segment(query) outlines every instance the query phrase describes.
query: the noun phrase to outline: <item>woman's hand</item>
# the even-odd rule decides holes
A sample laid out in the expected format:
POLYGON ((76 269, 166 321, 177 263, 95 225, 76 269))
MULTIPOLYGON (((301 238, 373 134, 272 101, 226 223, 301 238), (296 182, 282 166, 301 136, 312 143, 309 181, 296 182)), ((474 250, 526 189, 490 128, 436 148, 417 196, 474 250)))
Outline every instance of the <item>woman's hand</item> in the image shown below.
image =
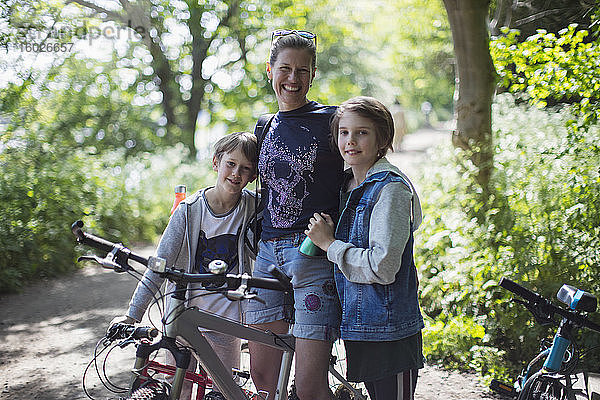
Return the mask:
POLYGON ((328 214, 322 213, 316 213, 310 218, 309 222, 308 229, 304 232, 316 246, 320 248, 326 252, 328 248, 335 239, 334 234, 334 223, 332 219, 328 214))

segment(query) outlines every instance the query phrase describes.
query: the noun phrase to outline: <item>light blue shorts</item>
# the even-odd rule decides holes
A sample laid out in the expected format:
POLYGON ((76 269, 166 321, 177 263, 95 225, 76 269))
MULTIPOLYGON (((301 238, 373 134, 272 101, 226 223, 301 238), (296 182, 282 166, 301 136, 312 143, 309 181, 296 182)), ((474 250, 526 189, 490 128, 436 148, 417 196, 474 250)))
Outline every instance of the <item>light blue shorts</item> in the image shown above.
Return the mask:
POLYGON ((258 255, 253 273, 253 277, 273 277, 268 271, 269 265, 274 265, 282 272, 290 278, 293 286, 293 298, 281 292, 265 289, 255 289, 258 295, 266 304, 253 300, 249 301, 245 314, 245 322, 249 324, 262 324, 282 320, 294 320, 293 336, 300 338, 333 341, 339 337, 339 330, 341 310, 335 286, 333 275, 334 265, 324 257, 309 257, 299 253, 298 247, 306 235, 297 233, 280 238, 260 242, 258 255))

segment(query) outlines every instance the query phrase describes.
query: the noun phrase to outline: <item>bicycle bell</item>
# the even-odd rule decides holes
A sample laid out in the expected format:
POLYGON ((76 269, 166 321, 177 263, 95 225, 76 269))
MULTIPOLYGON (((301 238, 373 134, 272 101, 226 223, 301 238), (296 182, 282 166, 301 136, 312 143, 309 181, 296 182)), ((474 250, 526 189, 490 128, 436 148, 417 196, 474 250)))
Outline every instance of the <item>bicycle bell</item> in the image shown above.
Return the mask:
POLYGON ((208 268, 209 272, 213 274, 223 274, 226 272, 227 268, 227 263, 222 260, 214 260, 209 263, 208 268))

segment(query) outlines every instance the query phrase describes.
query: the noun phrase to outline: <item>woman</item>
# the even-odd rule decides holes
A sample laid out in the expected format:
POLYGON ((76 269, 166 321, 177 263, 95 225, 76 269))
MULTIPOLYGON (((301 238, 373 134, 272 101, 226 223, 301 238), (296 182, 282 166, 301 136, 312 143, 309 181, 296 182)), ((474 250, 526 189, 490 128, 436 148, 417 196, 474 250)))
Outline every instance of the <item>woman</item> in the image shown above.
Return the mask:
MULTIPOLYGON (((258 295, 266 304, 255 301, 249 303, 245 322, 276 333, 287 333, 290 319, 294 319, 293 333, 296 338, 296 355, 295 378, 298 397, 303 400, 329 399, 327 373, 331 344, 339 335, 340 308, 333 279, 333 264, 324 257, 307 257, 298 252, 298 247, 305 237, 304 232, 310 218, 316 212, 324 211, 337 216, 343 162, 340 156, 329 147, 329 121, 336 107, 323 105, 308 100, 306 96, 314 78, 316 69, 316 35, 306 31, 280 30, 273 33, 270 58, 266 69, 278 102, 279 110, 272 120, 262 143, 259 156, 259 173, 267 192, 259 251, 253 275, 271 277, 267 267, 274 265, 291 278, 294 289, 293 306, 288 303, 281 292, 259 291, 258 295)), ((251 369, 253 381, 258 388, 270 393, 269 399, 274 398, 282 352, 260 344, 250 343, 251 369)))

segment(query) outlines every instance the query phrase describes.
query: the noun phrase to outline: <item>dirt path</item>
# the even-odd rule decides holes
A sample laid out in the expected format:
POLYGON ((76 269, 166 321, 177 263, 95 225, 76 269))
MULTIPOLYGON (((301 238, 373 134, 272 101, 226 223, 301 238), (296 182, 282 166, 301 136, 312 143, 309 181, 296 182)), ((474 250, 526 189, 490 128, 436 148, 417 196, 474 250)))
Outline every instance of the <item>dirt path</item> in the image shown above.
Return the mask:
MULTIPOLYGON (((91 265, 78 272, 63 278, 39 283, 28 288, 21 294, 0 297, 0 399, 23 400, 86 399, 81 386, 82 373, 90 359, 96 342, 102 335, 112 317, 122 314, 137 281, 124 274, 117 274, 91 265)), ((434 366, 427 366, 421 373, 417 387, 417 399, 425 400, 448 399, 475 400, 493 398, 486 389, 478 384, 475 376, 446 371, 434 366)), ((426 148, 449 139, 447 131, 421 131, 406 137, 402 151, 391 155, 390 159, 410 175, 414 167, 427 158, 426 148)), ((131 364, 128 356, 122 356, 124 352, 114 351, 113 363, 108 365, 109 370, 120 376, 131 364)), ((105 391, 100 391, 101 385, 91 372, 90 385, 96 398, 105 399, 109 394, 105 391)))

